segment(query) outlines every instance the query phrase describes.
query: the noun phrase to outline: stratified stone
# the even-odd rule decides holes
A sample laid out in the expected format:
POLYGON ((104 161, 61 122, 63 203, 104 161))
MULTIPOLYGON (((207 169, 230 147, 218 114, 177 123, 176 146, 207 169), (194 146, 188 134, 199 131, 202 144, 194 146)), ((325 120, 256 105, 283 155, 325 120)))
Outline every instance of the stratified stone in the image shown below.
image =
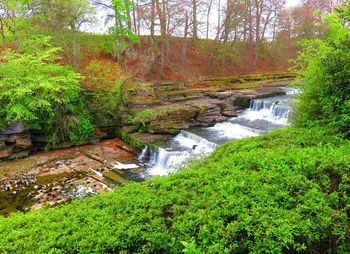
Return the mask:
POLYGON ((157 141, 162 140, 164 141, 168 139, 169 137, 169 135, 165 134, 155 134, 145 133, 135 132, 137 133, 128 134, 131 136, 135 138, 141 142, 142 143, 154 142, 157 141))
POLYGON ((16 139, 15 146, 23 149, 26 149, 32 146, 31 135, 23 134, 18 134, 16 135, 15 136, 15 141, 16 139))
POLYGON ((4 140, 9 143, 15 143, 16 141, 16 135, 14 134, 12 135, 5 135, 6 139, 4 140))
POLYGON ((13 153, 14 148, 13 146, 9 146, 1 150, 0 151, 0 158, 5 158, 9 156, 13 153))
POLYGON ((1 140, 0 141, 0 150, 2 150, 6 148, 6 146, 5 141, 1 140))

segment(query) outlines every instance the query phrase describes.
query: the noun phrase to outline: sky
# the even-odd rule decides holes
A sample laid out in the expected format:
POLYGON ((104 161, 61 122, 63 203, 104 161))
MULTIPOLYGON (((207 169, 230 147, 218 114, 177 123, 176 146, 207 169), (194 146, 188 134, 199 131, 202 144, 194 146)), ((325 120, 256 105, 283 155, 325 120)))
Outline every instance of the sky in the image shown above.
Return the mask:
POLYGON ((288 7, 292 7, 298 5, 298 3, 301 1, 299 0, 287 0, 286 3, 287 8, 288 7))

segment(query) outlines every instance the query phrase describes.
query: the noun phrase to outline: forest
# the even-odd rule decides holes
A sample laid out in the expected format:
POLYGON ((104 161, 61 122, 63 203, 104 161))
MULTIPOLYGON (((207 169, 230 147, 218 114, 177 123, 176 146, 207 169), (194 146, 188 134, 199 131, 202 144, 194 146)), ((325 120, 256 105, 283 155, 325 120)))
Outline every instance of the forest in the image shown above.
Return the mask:
POLYGON ((291 1, 277 0, 0 0, 0 242, 0 253, 350 253, 350 156, 350 0, 303 0, 291 7, 291 1))

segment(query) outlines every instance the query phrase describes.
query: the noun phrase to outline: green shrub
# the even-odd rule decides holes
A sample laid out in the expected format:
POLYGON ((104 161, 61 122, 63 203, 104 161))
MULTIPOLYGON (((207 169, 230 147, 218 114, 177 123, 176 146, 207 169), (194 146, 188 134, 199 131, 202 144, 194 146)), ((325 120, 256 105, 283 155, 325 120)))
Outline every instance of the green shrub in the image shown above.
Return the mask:
POLYGON ((312 127, 321 125, 326 126, 328 125, 336 128, 345 135, 350 135, 350 32, 349 27, 342 25, 342 21, 339 16, 333 14, 326 17, 330 23, 330 27, 326 40, 316 40, 304 41, 303 45, 305 49, 299 54, 299 62, 298 66, 301 67, 302 89, 302 93, 297 99, 295 114, 292 121, 298 126, 312 127))
POLYGON ((194 161, 189 167, 167 177, 157 177, 144 183, 133 183, 122 188, 115 189, 114 193, 103 194, 51 209, 43 209, 25 214, 16 213, 7 218, 0 218, 0 250, 5 253, 93 253, 253 253, 344 253, 350 251, 349 236, 349 194, 350 142, 326 135, 327 131, 323 129, 308 130, 295 128, 288 128, 262 136, 228 143, 220 147, 209 157, 199 161, 194 161))
POLYGON ((27 129, 36 129, 43 130, 48 134, 48 138, 51 143, 68 140, 75 141, 86 139, 92 135, 94 128, 84 103, 80 95, 81 89, 79 82, 80 76, 69 66, 63 66, 56 63, 59 58, 56 54, 61 48, 52 47, 49 42, 50 38, 46 37, 39 37, 29 42, 31 47, 26 48, 26 52, 20 53, 9 50, 5 52, 2 58, 3 60, 0 64, 0 129, 5 128, 12 121, 25 121, 27 129))
POLYGON ((128 98, 123 89, 127 78, 122 76, 121 68, 116 63, 105 61, 107 62, 102 61, 92 60, 86 69, 84 84, 86 88, 85 95, 86 93, 86 100, 89 101, 88 107, 92 113, 96 126, 116 126, 120 125, 120 117, 121 113, 125 108, 128 102, 128 98))

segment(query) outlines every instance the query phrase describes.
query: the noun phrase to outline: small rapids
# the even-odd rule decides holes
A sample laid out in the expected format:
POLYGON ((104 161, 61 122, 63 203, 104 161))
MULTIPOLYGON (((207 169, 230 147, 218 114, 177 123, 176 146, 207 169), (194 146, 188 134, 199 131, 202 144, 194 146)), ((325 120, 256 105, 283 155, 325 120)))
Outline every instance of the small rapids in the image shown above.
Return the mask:
POLYGON ((288 125, 288 119, 291 112, 291 105, 293 96, 298 93, 298 89, 286 89, 286 95, 267 98, 251 100, 249 108, 242 111, 238 116, 221 123, 218 123, 211 127, 201 128, 196 128, 186 131, 181 131, 178 135, 157 147, 155 146, 146 146, 139 158, 141 162, 146 163, 148 169, 144 173, 144 177, 152 177, 156 175, 164 176, 175 172, 188 161, 192 158, 206 156, 213 152, 217 146, 226 142, 249 137, 256 136, 269 132, 274 129, 283 127, 288 125))

